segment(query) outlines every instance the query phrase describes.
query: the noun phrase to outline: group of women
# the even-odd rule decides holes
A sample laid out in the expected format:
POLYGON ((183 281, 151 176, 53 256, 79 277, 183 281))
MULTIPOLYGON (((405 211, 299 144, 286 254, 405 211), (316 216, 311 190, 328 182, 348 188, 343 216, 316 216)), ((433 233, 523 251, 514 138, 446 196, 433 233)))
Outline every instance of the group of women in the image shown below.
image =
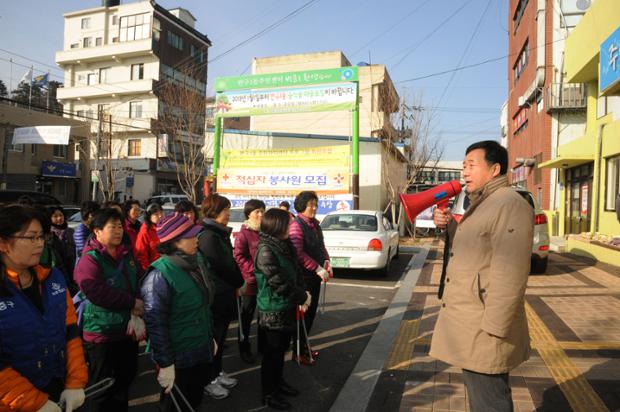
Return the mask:
MULTIPOLYGON (((222 359, 229 324, 239 313, 239 351, 244 362, 255 363, 249 339, 251 324, 258 307, 258 351, 262 354, 261 376, 263 403, 278 410, 292 407, 286 397, 300 393, 283 379, 284 356, 295 337, 297 315, 304 312, 309 334, 317 307, 320 283, 330 277, 325 265, 329 258, 315 217, 318 199, 314 192, 302 192, 295 199, 296 219, 286 210, 274 208, 266 211, 264 202, 250 199, 243 208, 247 219, 232 246, 229 223, 231 202, 216 193, 202 201, 203 221, 198 220, 198 209, 190 202, 178 203, 173 214, 165 216, 159 204, 148 205, 141 225, 139 204, 133 200, 122 205, 85 202, 82 208, 82 223, 74 235, 67 227, 60 207, 53 208, 45 215, 38 208, 20 204, 0 209, 0 397, 0 410, 43 411, 77 410, 80 406, 89 411, 127 411, 129 388, 137 371, 138 342, 148 335, 151 356, 156 365, 158 381, 162 388, 159 409, 165 411, 196 409, 205 394, 217 399, 225 398, 238 381, 223 372, 222 359), (86 398, 84 387, 112 377, 111 388, 86 398)), ((312 365, 318 354, 306 348, 297 359, 301 364, 312 365)))

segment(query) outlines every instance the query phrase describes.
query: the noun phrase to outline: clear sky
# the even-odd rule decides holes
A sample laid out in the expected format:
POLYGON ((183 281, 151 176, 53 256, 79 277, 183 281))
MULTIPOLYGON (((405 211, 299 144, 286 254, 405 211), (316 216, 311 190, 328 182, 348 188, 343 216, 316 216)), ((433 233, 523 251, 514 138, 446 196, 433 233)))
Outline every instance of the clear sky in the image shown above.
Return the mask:
MULTIPOLYGON (((508 59, 504 59, 465 70, 408 82, 402 81, 508 55, 507 0, 360 0, 356 1, 318 0, 300 13, 268 33, 209 65, 209 91, 215 77, 248 74, 252 58, 297 53, 336 50, 342 50, 352 63, 367 62, 385 64, 401 96, 421 96, 424 107, 436 107, 435 133, 446 145, 444 160, 460 160, 468 144, 481 139, 499 139, 500 108, 507 96, 508 59)), ((14 88, 27 69, 16 64, 35 67, 35 75, 51 70, 52 80, 62 81, 62 72, 54 64, 54 53, 62 48, 63 30, 63 13, 98 6, 101 0, 28 0, 18 1, 0 0, 0 77, 9 87, 11 66, 6 60, 13 58, 12 83, 14 88)), ((197 29, 208 35, 214 45, 209 51, 210 59, 251 36, 305 4, 309 0, 158 0, 166 8, 185 7, 197 18, 197 29)))

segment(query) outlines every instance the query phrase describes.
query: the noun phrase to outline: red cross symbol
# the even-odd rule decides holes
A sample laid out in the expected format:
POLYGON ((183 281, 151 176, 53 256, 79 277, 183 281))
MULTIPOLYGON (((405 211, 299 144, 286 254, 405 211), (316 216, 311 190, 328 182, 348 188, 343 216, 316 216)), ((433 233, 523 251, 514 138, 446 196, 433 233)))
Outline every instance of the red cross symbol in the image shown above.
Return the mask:
POLYGON ((338 173, 338 175, 333 178, 339 185, 345 178, 343 175, 342 177, 340 173, 338 173))
POLYGON ((230 178, 229 177, 226 173, 223 177, 222 175, 222 179, 225 181, 226 181, 230 178))

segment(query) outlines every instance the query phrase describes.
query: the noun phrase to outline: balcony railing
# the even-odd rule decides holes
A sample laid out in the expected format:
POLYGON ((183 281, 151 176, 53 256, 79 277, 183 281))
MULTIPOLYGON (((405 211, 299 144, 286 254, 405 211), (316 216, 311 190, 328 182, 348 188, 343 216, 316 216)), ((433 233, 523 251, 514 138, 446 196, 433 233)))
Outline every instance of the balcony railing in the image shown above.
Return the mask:
POLYGON ((586 85, 582 83, 575 84, 569 83, 554 83, 547 87, 547 91, 546 95, 547 99, 547 112, 562 110, 584 110, 587 106, 587 100, 586 85))

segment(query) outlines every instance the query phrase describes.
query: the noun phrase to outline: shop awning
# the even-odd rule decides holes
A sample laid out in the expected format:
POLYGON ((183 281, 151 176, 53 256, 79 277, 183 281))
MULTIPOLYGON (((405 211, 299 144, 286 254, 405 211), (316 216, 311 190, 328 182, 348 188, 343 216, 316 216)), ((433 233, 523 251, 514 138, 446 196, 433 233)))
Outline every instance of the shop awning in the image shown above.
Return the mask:
POLYGON ((547 168, 551 169, 558 168, 569 168, 590 162, 594 161, 594 156, 590 155, 562 155, 555 158, 539 164, 537 168, 547 168))

